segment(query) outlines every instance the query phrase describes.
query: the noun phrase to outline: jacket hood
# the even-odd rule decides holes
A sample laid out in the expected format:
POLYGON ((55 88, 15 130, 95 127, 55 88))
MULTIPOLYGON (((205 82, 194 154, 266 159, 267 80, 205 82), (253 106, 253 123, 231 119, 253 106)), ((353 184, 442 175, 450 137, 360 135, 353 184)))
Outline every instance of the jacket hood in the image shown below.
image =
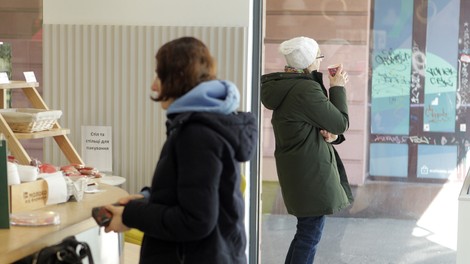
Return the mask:
POLYGON ((295 85, 296 86, 299 82, 306 80, 312 80, 318 82, 323 88, 322 73, 313 70, 312 74, 299 73, 279 72, 267 74, 261 77, 261 90, 260 95, 261 101, 265 107, 271 110, 275 110, 281 105, 285 98, 295 85))
POLYGON ((236 112, 226 115, 208 112, 188 112, 186 113, 178 114, 169 116, 167 123, 167 134, 169 135, 186 124, 193 123, 197 123, 202 124, 210 128, 222 136, 233 148, 235 152, 235 157, 238 161, 243 162, 248 161, 252 156, 255 150, 258 136, 257 123, 253 114, 246 112, 236 112))
POLYGON ((237 87, 229 81, 223 80, 212 80, 210 81, 202 82, 181 97, 177 99, 171 104, 167 110, 167 115, 185 112, 211 112, 225 114, 233 113, 239 106, 240 96, 237 87))

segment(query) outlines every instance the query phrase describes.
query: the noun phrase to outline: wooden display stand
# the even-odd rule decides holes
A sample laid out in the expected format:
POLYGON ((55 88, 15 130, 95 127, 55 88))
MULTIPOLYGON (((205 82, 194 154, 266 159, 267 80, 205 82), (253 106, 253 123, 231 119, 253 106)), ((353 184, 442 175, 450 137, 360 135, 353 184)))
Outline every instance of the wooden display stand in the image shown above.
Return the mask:
MULTIPOLYGON (((70 163, 79 164, 84 164, 81 158, 78 154, 66 135, 70 133, 69 129, 61 128, 57 121, 55 123, 51 130, 28 133, 17 133, 12 131, 2 115, 0 115, 0 132, 3 133, 8 143, 8 148, 21 165, 30 165, 31 159, 23 147, 19 140, 22 139, 33 139, 53 137, 61 150, 70 163)), ((32 104, 33 108, 49 110, 36 88, 40 85, 36 82, 12 81, 10 83, 4 84, 0 84, 0 109, 6 109, 6 93, 8 89, 21 89, 32 104)))

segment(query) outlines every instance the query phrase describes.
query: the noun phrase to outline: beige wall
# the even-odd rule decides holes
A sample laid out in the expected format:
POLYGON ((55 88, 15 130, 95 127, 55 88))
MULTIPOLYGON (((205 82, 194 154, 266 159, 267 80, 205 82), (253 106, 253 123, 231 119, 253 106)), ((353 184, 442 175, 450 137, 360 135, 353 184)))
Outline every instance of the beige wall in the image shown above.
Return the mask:
MULTIPOLYGON (((154 77, 154 55, 159 46, 172 39, 186 35, 198 37, 206 43, 217 61, 219 77, 235 82, 243 95, 247 94, 249 89, 249 65, 251 61, 249 26, 249 8, 251 1, 220 1, 206 0, 196 3, 190 0, 165 2, 149 0, 128 1, 124 0, 77 1, 67 0, 45 0, 44 5, 44 74, 45 98, 51 108, 64 110, 64 114, 60 123, 72 131, 69 137, 76 149, 80 149, 80 126, 112 126, 113 136, 113 174, 125 177, 128 181, 122 186, 131 193, 138 192, 142 186, 150 184, 161 145, 166 138, 164 124, 165 114, 156 104, 152 104, 148 98, 151 83, 154 77), (229 8, 235 12, 206 12, 207 5, 219 11, 229 8)), ((44 157, 54 164, 63 164, 67 162, 55 146, 53 141, 46 141, 44 157)), ((242 103, 244 109, 249 105, 244 95, 242 103)))
POLYGON ((74 0, 45 0, 44 5, 44 22, 47 24, 82 24, 105 25, 127 25, 170 26, 248 26, 250 22, 250 12, 251 0, 239 0, 235 1, 225 0, 200 0, 196 1, 188 0, 164 1, 146 0, 82 0, 78 1, 74 0), (230 10, 230 12, 222 12, 225 11, 230 10))
MULTIPOLYGON (((325 58, 321 66, 321 71, 326 72, 327 65, 341 62, 349 73, 350 79, 347 90, 350 118, 350 129, 345 133, 346 141, 337 148, 345 164, 350 182, 355 185, 363 185, 366 175, 366 152, 368 131, 367 107, 369 44, 370 1, 332 0, 304 1, 300 0, 266 0, 266 18, 264 46, 265 48, 264 73, 283 70, 284 60, 277 51, 278 46, 283 40, 298 36, 306 36, 314 38, 319 44, 325 58)), ((277 180, 275 165, 273 160, 274 140, 270 119, 270 110, 263 109, 263 149, 262 176, 263 180, 277 180)), ((329 81, 325 79, 325 85, 329 81)))

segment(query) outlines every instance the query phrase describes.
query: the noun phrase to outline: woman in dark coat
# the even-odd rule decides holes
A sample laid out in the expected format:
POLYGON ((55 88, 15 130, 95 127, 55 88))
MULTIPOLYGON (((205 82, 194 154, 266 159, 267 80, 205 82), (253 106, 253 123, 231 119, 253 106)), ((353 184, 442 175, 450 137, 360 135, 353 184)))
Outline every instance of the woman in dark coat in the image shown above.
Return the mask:
POLYGON ((254 152, 257 139, 257 128, 254 116, 250 113, 236 111, 239 106, 239 91, 232 82, 216 79, 214 62, 206 46, 200 41, 191 37, 183 37, 167 43, 160 48, 156 55, 157 75, 151 90, 159 94, 153 100, 160 102, 163 109, 167 109, 167 139, 162 149, 151 186, 138 195, 133 195, 119 200, 120 206, 110 206, 105 207, 113 213, 113 219, 105 231, 123 232, 131 228, 140 229, 144 234, 140 256, 140 263, 218 263, 231 264, 246 263, 246 241, 244 223, 244 202, 240 187, 240 163, 249 160, 254 152))
POLYGON ((345 171, 338 154, 331 144, 340 144, 345 138, 341 135, 348 129, 349 121, 346 94, 344 86, 347 82, 347 73, 340 67, 335 76, 330 76, 330 82, 329 97, 322 80, 322 74, 318 71, 322 57, 318 44, 312 38, 298 37, 281 43, 280 52, 285 56, 287 64, 284 72, 273 73, 262 76, 261 95, 261 101, 266 108, 273 110, 272 123, 276 142, 275 151, 276 168, 283 197, 288 213, 298 217, 297 232, 289 248, 285 263, 313 263, 316 247, 320 240, 326 215, 335 213, 349 205, 352 201, 352 194, 347 180, 345 171))

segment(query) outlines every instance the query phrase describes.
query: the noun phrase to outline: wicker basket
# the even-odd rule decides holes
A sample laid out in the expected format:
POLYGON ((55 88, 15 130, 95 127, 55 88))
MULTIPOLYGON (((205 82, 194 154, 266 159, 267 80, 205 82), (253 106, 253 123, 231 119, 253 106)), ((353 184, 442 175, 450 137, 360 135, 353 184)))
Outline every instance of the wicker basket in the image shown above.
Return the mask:
POLYGON ((12 131, 17 132, 21 132, 25 133, 42 131, 49 130, 52 128, 57 119, 61 117, 63 111, 57 110, 50 110, 30 108, 14 108, 10 109, 1 109, 0 113, 3 117, 10 127, 12 131))

